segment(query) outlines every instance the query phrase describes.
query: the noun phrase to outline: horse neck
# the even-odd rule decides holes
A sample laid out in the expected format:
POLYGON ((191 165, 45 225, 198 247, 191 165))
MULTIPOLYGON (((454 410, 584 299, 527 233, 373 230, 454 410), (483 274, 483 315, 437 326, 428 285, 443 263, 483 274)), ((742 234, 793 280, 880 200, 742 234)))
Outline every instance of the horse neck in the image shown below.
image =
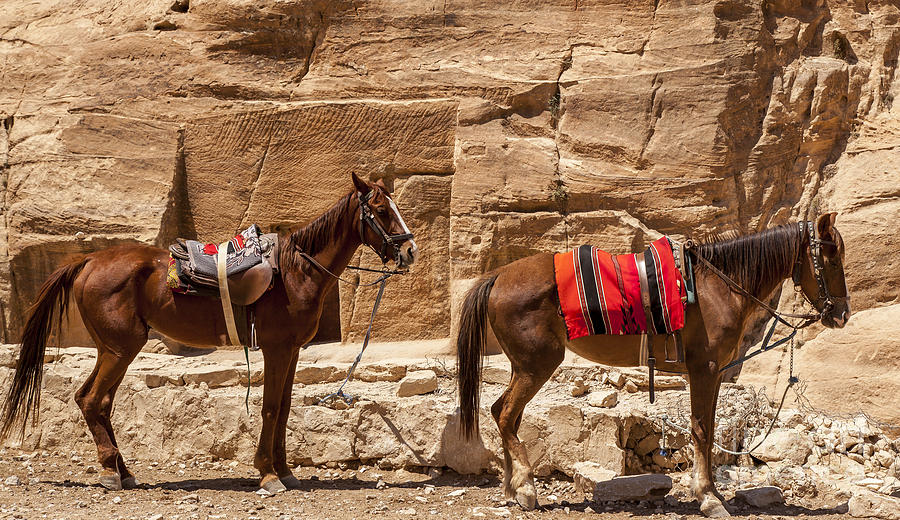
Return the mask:
POLYGON ((749 235, 740 236, 701 245, 701 254, 733 280, 756 298, 764 300, 792 274, 794 264, 797 260, 802 249, 803 239, 795 226, 780 226, 780 227, 749 235))
POLYGON ((288 246, 281 250, 281 264, 285 275, 298 275, 302 273, 325 291, 337 282, 333 275, 340 276, 346 268, 361 243, 358 227, 355 226, 359 219, 359 209, 358 200, 352 196, 348 207, 342 211, 337 206, 343 203, 343 199, 325 213, 322 218, 332 211, 341 211, 334 225, 318 226, 312 224, 303 230, 295 232, 286 238, 288 246), (303 251, 330 272, 326 272, 301 256, 296 235, 303 232, 313 233, 312 240, 317 246, 314 250, 303 251))

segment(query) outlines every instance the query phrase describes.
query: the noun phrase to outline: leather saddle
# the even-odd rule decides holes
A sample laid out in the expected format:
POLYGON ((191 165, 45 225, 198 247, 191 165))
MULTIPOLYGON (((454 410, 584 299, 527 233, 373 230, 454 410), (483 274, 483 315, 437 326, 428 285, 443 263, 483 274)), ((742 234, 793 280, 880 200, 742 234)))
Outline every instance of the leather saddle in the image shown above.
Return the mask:
POLYGON ((231 303, 243 306, 250 305, 260 298, 272 284, 274 275, 278 270, 278 234, 261 234, 258 226, 254 224, 226 243, 219 246, 194 240, 176 239, 176 243, 170 246, 169 250, 174 261, 175 278, 177 278, 179 292, 190 294, 200 294, 219 297, 219 284, 217 259, 220 247, 227 247, 226 265, 225 270, 231 303))

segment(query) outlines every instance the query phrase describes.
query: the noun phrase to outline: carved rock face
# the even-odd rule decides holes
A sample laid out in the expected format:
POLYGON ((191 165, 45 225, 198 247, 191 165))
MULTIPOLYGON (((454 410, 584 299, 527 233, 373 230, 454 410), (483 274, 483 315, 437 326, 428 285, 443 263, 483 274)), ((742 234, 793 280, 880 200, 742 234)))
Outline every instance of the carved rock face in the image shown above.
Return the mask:
MULTIPOLYGON (((391 282, 376 325, 378 340, 448 338, 462 290, 483 272, 538 251, 559 251, 590 242, 619 253, 641 249, 656 232, 696 236, 729 228, 754 230, 804 215, 811 203, 840 212, 838 223, 847 245, 846 268, 855 310, 898 302, 896 258, 874 267, 871 259, 900 246, 894 232, 897 176, 895 107, 898 7, 870 1, 867 13, 842 4, 811 11, 796 2, 780 2, 767 8, 710 2, 693 5, 586 5, 575 11, 541 2, 492 7, 475 2, 457 2, 449 12, 421 2, 365 5, 309 0, 271 2, 213 1, 90 2, 83 8, 9 0, 3 13, 0 52, 7 57, 0 97, 0 174, 6 187, 0 222, 0 327, 7 342, 18 339, 24 311, 49 273, 69 256, 132 239, 164 246, 176 236, 221 239, 254 221, 268 229, 297 227, 321 212, 349 188, 348 171, 387 180, 421 250, 412 275, 391 282)), ((342 288, 330 318, 344 340, 360 339, 376 290, 342 288)), ((69 344, 87 344, 87 335, 74 331, 66 336, 69 344)), ((364 251, 353 263, 377 265, 375 257, 364 251)))

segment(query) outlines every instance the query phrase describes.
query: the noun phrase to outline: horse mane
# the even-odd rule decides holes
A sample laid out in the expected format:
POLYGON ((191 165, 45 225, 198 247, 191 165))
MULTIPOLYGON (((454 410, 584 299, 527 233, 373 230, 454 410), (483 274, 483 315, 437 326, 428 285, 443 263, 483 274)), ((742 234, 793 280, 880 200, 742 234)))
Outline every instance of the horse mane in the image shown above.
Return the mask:
MULTIPOLYGON (((803 235, 798 225, 782 225, 759 232, 748 234, 729 232, 712 237, 700 244, 699 254, 752 294, 762 297, 761 291, 767 289, 790 274, 802 243, 803 235)), ((705 264, 701 262, 698 267, 705 268, 705 264)))
POLYGON ((294 266, 298 257, 297 252, 302 251, 310 256, 318 253, 327 245, 332 242, 337 235, 342 232, 338 227, 350 210, 351 204, 355 190, 351 190, 331 207, 315 219, 303 227, 290 233, 286 240, 288 245, 282 252, 282 263, 287 262, 289 267, 294 266))

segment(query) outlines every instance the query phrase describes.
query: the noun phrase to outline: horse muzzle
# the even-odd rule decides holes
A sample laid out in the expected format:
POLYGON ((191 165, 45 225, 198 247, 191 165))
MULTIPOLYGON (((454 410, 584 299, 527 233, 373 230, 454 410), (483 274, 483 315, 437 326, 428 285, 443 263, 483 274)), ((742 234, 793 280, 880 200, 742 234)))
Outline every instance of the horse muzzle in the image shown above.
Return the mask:
POLYGON ((849 320, 851 313, 851 311, 848 298, 835 304, 831 311, 824 315, 821 321, 827 328, 843 328, 849 320))
POLYGON ((396 260, 397 267, 402 269, 403 268, 411 266, 416 261, 418 254, 418 249, 414 241, 411 239, 401 244, 396 260))

